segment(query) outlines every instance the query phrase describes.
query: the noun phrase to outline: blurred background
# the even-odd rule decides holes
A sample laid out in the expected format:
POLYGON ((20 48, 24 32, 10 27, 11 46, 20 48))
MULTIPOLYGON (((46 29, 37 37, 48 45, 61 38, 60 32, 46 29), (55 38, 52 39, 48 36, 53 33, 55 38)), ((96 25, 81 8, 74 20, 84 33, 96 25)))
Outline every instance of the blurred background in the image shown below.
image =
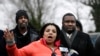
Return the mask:
POLYGON ((32 25, 38 29, 40 29, 42 25, 49 22, 53 22, 57 24, 61 29, 62 18, 65 13, 69 13, 69 12, 74 14, 77 19, 82 23, 83 28, 83 32, 87 33, 94 32, 100 32, 100 22, 99 24, 100 20, 100 0, 0 0, 0 28, 1 30, 5 30, 6 28, 11 29, 12 29, 16 26, 15 19, 16 12, 20 9, 23 9, 27 11, 30 18, 30 21, 32 25))

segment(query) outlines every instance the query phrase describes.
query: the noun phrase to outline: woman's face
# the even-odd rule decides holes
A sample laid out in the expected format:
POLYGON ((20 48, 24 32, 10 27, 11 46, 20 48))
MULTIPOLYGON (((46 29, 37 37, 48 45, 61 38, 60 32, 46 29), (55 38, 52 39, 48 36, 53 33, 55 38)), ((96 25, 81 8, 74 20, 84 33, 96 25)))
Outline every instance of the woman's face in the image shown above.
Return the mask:
POLYGON ((55 27, 56 26, 50 25, 46 27, 44 31, 43 38, 45 38, 46 42, 49 44, 55 43, 54 42, 57 36, 57 31, 55 27))

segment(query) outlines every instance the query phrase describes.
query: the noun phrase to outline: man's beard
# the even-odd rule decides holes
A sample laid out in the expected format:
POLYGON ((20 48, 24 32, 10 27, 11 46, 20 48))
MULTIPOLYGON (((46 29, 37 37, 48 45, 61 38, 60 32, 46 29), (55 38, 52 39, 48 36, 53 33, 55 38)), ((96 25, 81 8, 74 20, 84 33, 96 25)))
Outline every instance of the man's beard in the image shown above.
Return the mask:
POLYGON ((75 28, 74 28, 71 30, 69 30, 63 26, 62 25, 62 29, 69 34, 70 34, 75 31, 75 28))
POLYGON ((26 29, 28 25, 28 23, 22 23, 18 24, 19 29, 26 29))

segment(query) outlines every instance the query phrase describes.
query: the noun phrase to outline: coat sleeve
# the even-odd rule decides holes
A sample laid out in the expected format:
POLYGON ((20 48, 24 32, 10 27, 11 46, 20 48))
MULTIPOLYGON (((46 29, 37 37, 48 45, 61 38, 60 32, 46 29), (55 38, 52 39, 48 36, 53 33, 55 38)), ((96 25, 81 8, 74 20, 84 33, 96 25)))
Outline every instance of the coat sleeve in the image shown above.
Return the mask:
POLYGON ((8 51, 8 56, 30 56, 31 51, 27 49, 29 49, 29 47, 28 46, 18 49, 16 46, 16 44, 12 45, 14 46, 10 46, 6 45, 7 53, 8 51))

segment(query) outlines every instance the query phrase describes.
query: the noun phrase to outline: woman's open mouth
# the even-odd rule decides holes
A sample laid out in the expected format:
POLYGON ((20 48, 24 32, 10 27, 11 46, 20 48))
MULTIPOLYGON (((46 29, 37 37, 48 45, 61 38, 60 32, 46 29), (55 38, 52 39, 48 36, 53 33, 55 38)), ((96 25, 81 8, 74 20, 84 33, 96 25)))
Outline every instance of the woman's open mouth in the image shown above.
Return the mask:
POLYGON ((52 36, 48 36, 49 40, 50 39, 54 38, 52 36))

